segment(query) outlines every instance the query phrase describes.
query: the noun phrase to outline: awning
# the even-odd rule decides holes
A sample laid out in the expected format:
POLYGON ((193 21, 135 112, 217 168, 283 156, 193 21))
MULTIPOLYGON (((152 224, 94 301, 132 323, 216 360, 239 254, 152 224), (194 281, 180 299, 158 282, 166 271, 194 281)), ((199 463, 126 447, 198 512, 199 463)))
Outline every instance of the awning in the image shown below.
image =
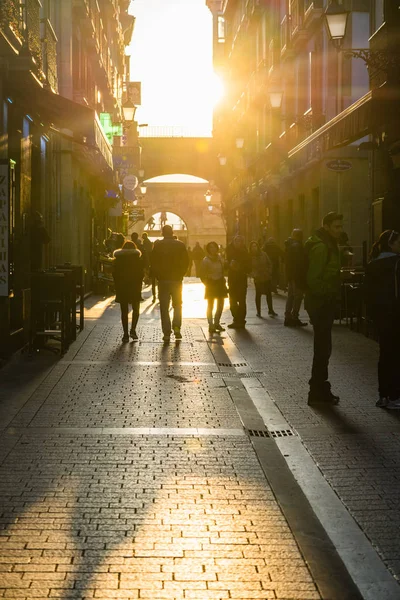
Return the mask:
POLYGON ((399 93, 395 91, 390 95, 384 87, 372 90, 328 122, 288 152, 288 158, 296 157, 302 150, 306 150, 309 156, 315 156, 329 150, 345 146, 375 131, 384 125, 389 126, 395 119, 399 125, 399 93))

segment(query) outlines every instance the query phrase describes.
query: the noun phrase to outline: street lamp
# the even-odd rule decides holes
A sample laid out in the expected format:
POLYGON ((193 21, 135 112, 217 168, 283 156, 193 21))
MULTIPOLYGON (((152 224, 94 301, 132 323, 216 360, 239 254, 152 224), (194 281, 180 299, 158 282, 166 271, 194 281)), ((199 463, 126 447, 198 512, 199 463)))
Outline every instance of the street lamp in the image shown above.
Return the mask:
POLYGON ((220 166, 225 166, 227 163, 227 157, 223 155, 218 155, 219 162, 220 166))
POLYGON ((137 107, 129 100, 127 100, 122 106, 123 113, 125 121, 130 122, 134 120, 137 107))
POLYGON ((212 194, 210 190, 207 190, 204 196, 206 200, 206 202, 210 202, 212 198, 212 194))
POLYGON ((145 184, 141 184, 140 187, 140 191, 142 195, 145 195, 147 192, 147 186, 145 184))
POLYGON ((283 95, 283 91, 271 91, 269 92, 269 96, 270 104, 272 109, 280 109, 282 104, 283 95))
POLYGON ((139 169, 138 172, 139 177, 143 178, 144 177, 144 173, 145 173, 144 169, 139 169))
POLYGON ((338 4, 336 0, 332 0, 325 12, 325 18, 330 38, 337 47, 341 45, 346 33, 347 24, 349 12, 344 9, 343 5, 338 4))
POLYGON ((245 141, 243 137, 237 137, 236 140, 236 148, 238 149, 242 149, 244 147, 244 143, 245 141))
POLYGON ((325 12, 325 20, 330 38, 338 51, 339 57, 339 70, 341 70, 341 63, 340 54, 342 53, 347 58, 361 58, 369 69, 376 71, 386 71, 389 67, 397 69, 400 58, 399 52, 387 49, 372 50, 365 48, 342 49, 342 44, 345 37, 349 13, 336 0, 332 0, 325 12))

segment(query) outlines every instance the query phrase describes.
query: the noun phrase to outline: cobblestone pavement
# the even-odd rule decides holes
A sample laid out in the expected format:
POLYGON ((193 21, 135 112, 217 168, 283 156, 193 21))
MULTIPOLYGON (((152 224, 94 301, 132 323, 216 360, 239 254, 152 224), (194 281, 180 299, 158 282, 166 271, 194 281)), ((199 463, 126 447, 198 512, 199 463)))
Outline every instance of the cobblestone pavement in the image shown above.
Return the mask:
MULTIPOLYGON (((336 407, 323 410, 307 406, 308 382, 312 357, 312 326, 299 329, 287 328, 283 326, 285 296, 274 296, 274 307, 279 314, 277 318, 257 319, 253 305, 253 291, 248 294, 249 317, 247 331, 234 331, 229 333, 239 352, 239 356, 257 376, 289 423, 297 433, 327 480, 370 540, 393 574, 400 577, 400 412, 376 408, 378 344, 352 331, 344 325, 336 324, 334 328, 333 354, 330 366, 330 378, 334 391, 340 395, 341 403, 336 407)), ((303 312, 301 319, 308 321, 307 315, 303 312)))
MULTIPOLYGON (((218 340, 208 340, 204 330, 202 288, 198 285, 188 285, 185 290, 185 321, 182 343, 162 345, 157 306, 145 301, 139 329, 140 343, 122 345, 117 305, 108 301, 90 302, 85 330, 61 361, 45 355, 13 362, 2 370, 0 465, 0 598, 39 599, 49 598, 102 600, 143 598, 160 599, 249 599, 314 600, 322 597, 242 426, 229 389, 221 375, 228 367, 218 360, 218 340)), ((249 329, 253 333, 267 331, 267 324, 249 329)), ((246 355, 247 343, 238 345, 246 355)))

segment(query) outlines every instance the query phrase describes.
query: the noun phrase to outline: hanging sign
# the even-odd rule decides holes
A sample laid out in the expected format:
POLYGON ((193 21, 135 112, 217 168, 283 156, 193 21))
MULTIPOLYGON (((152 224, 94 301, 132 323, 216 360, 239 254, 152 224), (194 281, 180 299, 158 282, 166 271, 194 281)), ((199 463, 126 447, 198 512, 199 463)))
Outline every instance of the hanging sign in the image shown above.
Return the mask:
POLYGON ((9 293, 9 231, 10 227, 9 218, 9 164, 3 162, 0 166, 0 297, 8 297, 9 293))
POLYGON ((132 191, 136 188, 138 184, 138 180, 136 176, 132 175, 128 175, 124 177, 123 182, 123 186, 127 189, 132 191))

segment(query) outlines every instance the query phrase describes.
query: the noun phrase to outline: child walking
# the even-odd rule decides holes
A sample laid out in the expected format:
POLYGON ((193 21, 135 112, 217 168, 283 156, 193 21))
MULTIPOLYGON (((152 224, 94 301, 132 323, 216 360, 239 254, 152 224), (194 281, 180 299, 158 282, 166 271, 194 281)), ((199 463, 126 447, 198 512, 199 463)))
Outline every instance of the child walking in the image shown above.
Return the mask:
POLYGON ((224 264, 219 252, 219 248, 217 242, 209 242, 206 246, 207 256, 203 258, 201 278, 205 286, 205 298, 207 301, 207 318, 209 326, 209 332, 212 333, 224 331, 224 328, 220 325, 220 320, 224 306, 224 301, 228 294, 224 273, 224 264), (216 309, 214 315, 214 308, 216 300, 216 309))

